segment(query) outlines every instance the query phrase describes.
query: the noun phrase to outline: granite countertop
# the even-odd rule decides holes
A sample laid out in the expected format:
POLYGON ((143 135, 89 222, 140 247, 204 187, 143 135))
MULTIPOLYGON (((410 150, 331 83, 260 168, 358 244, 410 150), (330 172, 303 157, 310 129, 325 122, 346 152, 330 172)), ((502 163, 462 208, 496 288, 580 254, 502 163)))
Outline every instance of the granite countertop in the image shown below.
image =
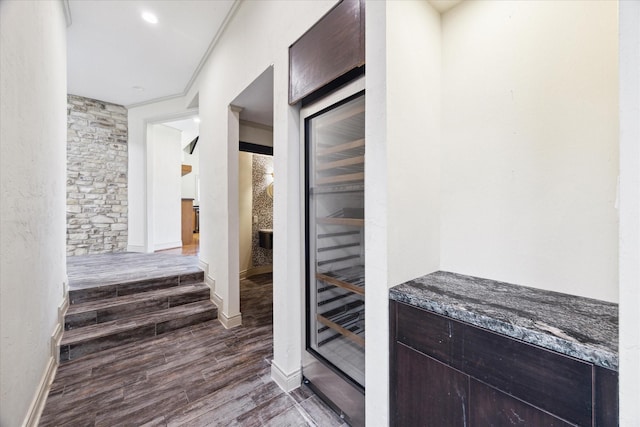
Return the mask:
POLYGON ((608 302, 452 273, 439 271, 391 288, 390 299, 414 306, 561 353, 613 370, 618 370, 618 304, 608 302))

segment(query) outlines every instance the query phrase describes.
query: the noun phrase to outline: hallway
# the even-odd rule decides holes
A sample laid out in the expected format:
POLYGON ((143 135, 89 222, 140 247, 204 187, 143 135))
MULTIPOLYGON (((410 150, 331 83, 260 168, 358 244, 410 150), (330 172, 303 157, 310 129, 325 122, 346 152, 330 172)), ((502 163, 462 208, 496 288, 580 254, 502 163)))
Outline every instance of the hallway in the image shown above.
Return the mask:
POLYGON ((272 356, 272 274, 265 274, 241 281, 241 303, 244 325, 227 331, 217 320, 171 332, 153 339, 126 345, 62 364, 58 369, 40 422, 40 426, 77 425, 94 426, 133 425, 178 426, 182 425, 197 426, 233 425, 252 426, 341 426, 343 421, 304 386, 291 393, 284 393, 270 378, 270 363, 272 356))
POLYGON ((193 242, 190 244, 184 245, 181 247, 156 251, 156 253, 171 254, 190 256, 198 256, 200 250, 199 237, 199 233, 193 233, 193 242))

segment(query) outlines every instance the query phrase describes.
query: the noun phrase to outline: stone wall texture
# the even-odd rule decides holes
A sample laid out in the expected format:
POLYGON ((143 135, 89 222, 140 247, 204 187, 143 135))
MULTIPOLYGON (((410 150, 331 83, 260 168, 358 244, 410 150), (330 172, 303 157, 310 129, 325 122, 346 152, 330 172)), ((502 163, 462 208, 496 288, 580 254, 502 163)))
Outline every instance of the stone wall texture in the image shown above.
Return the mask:
POLYGON ((272 265, 273 261, 273 250, 263 248, 259 246, 259 229, 273 229, 273 200, 266 190, 273 179, 270 174, 273 172, 273 160, 272 156, 253 154, 252 165, 253 199, 253 209, 252 216, 258 218, 258 223, 253 223, 252 238, 252 267, 258 267, 272 265))
POLYGON ((128 180, 127 111, 125 107, 96 100, 68 94, 67 180, 67 256, 125 251, 127 247, 128 233, 128 203, 127 184, 128 180))

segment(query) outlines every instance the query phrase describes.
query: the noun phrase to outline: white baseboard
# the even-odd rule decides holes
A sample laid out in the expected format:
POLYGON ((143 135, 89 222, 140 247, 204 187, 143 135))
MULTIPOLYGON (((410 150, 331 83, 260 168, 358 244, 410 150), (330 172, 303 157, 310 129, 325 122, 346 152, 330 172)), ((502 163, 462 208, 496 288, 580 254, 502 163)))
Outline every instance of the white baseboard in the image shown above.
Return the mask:
POLYGON ((231 317, 227 317, 224 313, 222 313, 219 308, 218 315, 218 319, 221 324, 227 329, 230 329, 242 325, 242 315, 240 314, 231 317))
POLYGON ((274 270, 272 265, 267 265, 265 266, 253 267, 246 270, 241 271, 240 274, 240 280, 242 280, 259 274, 270 273, 274 270))
POLYGON ((273 360, 271 366, 271 377, 274 382, 284 391, 288 393, 297 388, 300 387, 302 380, 302 371, 299 369, 288 375, 283 372, 277 365, 273 360))
POLYGON ((127 251, 130 252, 136 252, 145 253, 146 251, 146 247, 143 245, 128 245, 127 247, 127 251))
POLYGON ((209 274, 209 267, 208 263, 199 258, 198 263, 198 267, 204 271, 205 275, 205 282, 210 288, 213 294, 214 291, 215 293, 215 279, 211 276, 209 274))
POLYGON ((22 426, 30 427, 34 427, 38 426, 53 381, 59 364, 60 343, 64 330, 64 317, 69 305, 67 286, 66 280, 63 284, 64 291, 65 289, 63 300, 58 309, 57 323, 54 329, 50 342, 50 355, 46 367, 24 421, 22 426))
POLYGON ((68 292, 65 292, 65 296, 61 304, 58 308, 58 324, 57 324, 51 339, 51 355, 54 359, 57 365, 59 362, 60 347, 60 343, 64 330, 64 317, 69 306, 68 292))
POLYGON ((182 247, 182 241, 176 241, 172 242, 169 242, 157 244, 154 245, 154 251, 158 251, 168 249, 178 248, 182 247))
POLYGON ((222 298, 218 295, 212 290, 211 295, 211 301, 215 304, 218 309, 219 313, 222 309, 222 306, 223 302, 222 298))
POLYGON ((57 367, 56 359, 50 356, 47 365, 47 366, 38 386, 37 391, 27 413, 23 426, 30 427, 37 427, 39 423, 48 395, 52 383, 54 379, 57 367))

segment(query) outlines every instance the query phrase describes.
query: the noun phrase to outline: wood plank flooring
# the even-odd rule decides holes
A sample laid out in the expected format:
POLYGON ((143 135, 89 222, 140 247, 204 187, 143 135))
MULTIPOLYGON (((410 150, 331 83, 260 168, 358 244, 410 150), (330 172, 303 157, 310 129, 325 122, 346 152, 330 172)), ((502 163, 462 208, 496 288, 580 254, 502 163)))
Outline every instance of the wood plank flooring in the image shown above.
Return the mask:
POLYGON ((63 364, 59 367, 40 422, 40 426, 218 426, 346 426, 339 417, 305 386, 285 394, 270 378, 270 363, 272 356, 272 291, 271 274, 266 274, 241 281, 241 308, 244 326, 227 330, 216 320, 168 333, 157 338, 104 351, 63 364))
POLYGON ((81 289, 104 286, 119 283, 133 282, 153 278, 165 278, 171 276, 203 273, 198 266, 198 256, 182 256, 174 254, 121 252, 119 253, 95 254, 71 257, 67 258, 67 270, 70 291, 81 289))

